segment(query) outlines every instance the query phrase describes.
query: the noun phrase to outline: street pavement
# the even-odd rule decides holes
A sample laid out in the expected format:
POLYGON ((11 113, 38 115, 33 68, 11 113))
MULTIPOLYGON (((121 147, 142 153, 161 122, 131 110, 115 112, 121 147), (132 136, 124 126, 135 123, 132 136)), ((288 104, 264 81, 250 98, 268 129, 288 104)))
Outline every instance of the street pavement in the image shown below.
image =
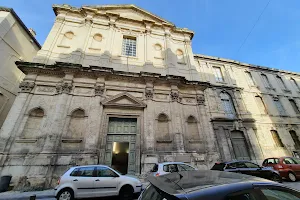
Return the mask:
MULTIPOLYGON (((24 192, 23 193, 17 192, 5 192, 0 194, 0 200, 29 200, 29 197, 33 195, 36 195, 36 200, 56 200, 54 197, 54 190, 44 190, 46 191, 42 191, 24 192)), ((289 187, 296 189, 300 191, 300 180, 296 182, 290 182, 284 181, 283 184, 288 186, 289 187)), ((106 198, 92 198, 87 200, 118 200, 118 198, 116 197, 108 197, 106 198)))

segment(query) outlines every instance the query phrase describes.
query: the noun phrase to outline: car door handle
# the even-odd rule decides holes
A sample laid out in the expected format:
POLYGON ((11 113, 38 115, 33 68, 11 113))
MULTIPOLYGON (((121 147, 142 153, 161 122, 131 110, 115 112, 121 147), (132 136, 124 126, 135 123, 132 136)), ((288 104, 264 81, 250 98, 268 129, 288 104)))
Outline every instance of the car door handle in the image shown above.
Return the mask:
POLYGON ((75 181, 79 181, 76 179, 72 180, 75 181))
POLYGON ((101 181, 98 179, 94 180, 97 181, 101 181))

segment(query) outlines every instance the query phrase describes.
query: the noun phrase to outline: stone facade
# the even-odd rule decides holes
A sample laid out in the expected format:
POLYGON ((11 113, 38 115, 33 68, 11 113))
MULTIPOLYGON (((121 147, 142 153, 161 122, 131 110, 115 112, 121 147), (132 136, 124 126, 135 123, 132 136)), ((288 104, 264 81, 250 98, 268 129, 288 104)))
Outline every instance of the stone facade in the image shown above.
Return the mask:
POLYGON ((0 68, 0 128, 5 120, 8 113, 18 93, 19 89, 19 85, 25 76, 17 67, 15 64, 15 61, 32 61, 34 57, 40 48, 39 44, 34 38, 34 37, 20 19, 15 12, 11 9, 0 6, 0 61, 1 59, 0 68))
POLYGON ((208 169, 217 161, 236 159, 247 159, 260 163, 265 157, 296 154, 298 149, 299 115, 297 108, 300 98, 299 86, 300 74, 282 71, 208 56, 193 54, 191 46, 193 32, 185 28, 178 28, 173 24, 133 5, 88 7, 76 8, 65 5, 53 5, 57 17, 45 43, 33 62, 17 62, 18 68, 27 75, 20 85, 21 90, 0 132, 0 147, 2 154, 0 158, 1 174, 11 173, 15 181, 25 174, 32 185, 54 185, 58 176, 71 166, 100 163, 111 165, 115 142, 129 143, 128 156, 128 174, 147 174, 155 162, 178 161, 190 163, 200 169, 208 169), (126 39, 134 43, 127 52, 121 51, 126 39), (136 56, 128 55, 129 51, 136 56))

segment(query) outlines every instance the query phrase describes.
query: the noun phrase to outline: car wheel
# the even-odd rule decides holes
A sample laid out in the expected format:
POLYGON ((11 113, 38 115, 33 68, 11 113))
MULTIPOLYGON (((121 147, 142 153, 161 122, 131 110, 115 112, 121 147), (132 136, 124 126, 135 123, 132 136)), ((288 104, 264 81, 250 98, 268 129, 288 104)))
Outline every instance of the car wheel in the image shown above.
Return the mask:
POLYGON ((281 183, 282 181, 282 179, 280 175, 276 174, 272 174, 271 179, 272 181, 281 183))
POLYGON ((60 191, 57 196, 57 200, 74 200, 74 192, 70 189, 64 189, 60 191))
POLYGON ((290 172, 288 174, 288 179, 293 182, 297 181, 296 180, 296 175, 295 177, 294 173, 290 172))
POLYGON ((119 195, 119 199, 122 200, 132 200, 133 198, 133 192, 134 192, 132 187, 128 185, 124 186, 123 186, 120 191, 119 195))

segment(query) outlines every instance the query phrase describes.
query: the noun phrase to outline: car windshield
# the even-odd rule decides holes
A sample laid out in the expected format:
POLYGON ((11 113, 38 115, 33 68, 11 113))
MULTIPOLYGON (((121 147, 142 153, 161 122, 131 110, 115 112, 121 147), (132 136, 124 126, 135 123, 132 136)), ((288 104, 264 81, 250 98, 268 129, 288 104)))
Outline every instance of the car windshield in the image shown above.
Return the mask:
POLYGON ((293 157, 293 161, 294 160, 296 164, 300 164, 300 159, 295 157, 293 157))
POLYGON ((126 175, 126 173, 121 173, 119 170, 115 169, 113 170, 115 171, 119 174, 124 175, 126 175))

